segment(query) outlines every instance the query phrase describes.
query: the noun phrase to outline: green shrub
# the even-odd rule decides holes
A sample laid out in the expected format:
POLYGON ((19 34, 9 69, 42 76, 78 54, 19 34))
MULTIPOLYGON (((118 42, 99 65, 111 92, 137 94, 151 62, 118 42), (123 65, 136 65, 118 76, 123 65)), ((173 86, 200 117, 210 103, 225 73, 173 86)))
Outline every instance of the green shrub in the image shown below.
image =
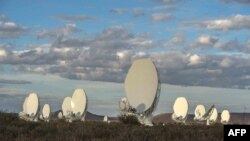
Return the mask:
POLYGON ((28 122, 23 120, 19 120, 18 115, 9 113, 0 112, 0 141, 51 141, 66 141, 70 140, 75 141, 138 141, 223 141, 223 125, 219 124, 208 126, 204 124, 183 125, 171 124, 167 124, 164 126, 159 125, 151 127, 143 126, 139 126, 131 125, 135 123, 140 124, 135 116, 126 116, 126 119, 123 114, 119 118, 121 122, 116 122, 114 121, 109 124, 105 123, 102 121, 75 121, 71 123, 68 123, 64 121, 52 120, 48 123, 42 122, 28 122), (122 120, 129 124, 123 124, 122 120))
POLYGON ((120 115, 118 118, 121 123, 135 125, 140 125, 140 123, 135 115, 126 115, 122 114, 124 115, 120 115))

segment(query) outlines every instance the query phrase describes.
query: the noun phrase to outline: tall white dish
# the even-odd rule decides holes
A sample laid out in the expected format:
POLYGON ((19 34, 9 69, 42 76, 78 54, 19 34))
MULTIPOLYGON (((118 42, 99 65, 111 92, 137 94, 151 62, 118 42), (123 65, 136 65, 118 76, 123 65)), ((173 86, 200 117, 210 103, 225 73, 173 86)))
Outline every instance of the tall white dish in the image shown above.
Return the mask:
POLYGON ((19 113, 19 117, 22 119, 23 119, 27 121, 38 121, 38 112, 40 108, 39 102, 39 98, 37 94, 35 93, 30 93, 28 97, 25 98, 23 106, 23 111, 19 113))
POLYGON ((63 117, 67 120, 65 121, 70 121, 71 122, 72 111, 71 102, 71 97, 65 97, 63 101, 62 108, 62 113, 63 117))
POLYGON ((83 120, 85 119, 85 115, 87 107, 87 98, 86 94, 83 89, 76 89, 73 94, 71 101, 71 105, 74 118, 76 119, 83 120))
POLYGON ((135 61, 134 61, 129 70, 125 80, 125 87, 126 97, 128 101, 129 107, 130 108, 126 109, 127 106, 120 103, 120 107, 125 107, 120 110, 122 111, 126 110, 124 114, 132 114, 136 116, 141 124, 152 126, 152 113, 155 109, 158 102, 159 97, 160 93, 160 87, 157 70, 151 59, 140 59, 135 61))

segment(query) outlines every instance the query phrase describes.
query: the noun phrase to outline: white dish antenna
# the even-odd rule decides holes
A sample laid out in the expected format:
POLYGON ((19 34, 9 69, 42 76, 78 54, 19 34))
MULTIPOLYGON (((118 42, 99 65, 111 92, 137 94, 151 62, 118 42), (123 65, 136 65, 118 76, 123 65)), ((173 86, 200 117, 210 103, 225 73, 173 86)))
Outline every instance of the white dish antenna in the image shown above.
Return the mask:
POLYGON ((39 109, 39 99, 37 94, 35 93, 31 93, 28 98, 27 101, 26 106, 27 114, 32 117, 35 117, 36 116, 39 109))
POLYGON ((121 111, 128 111, 129 107, 129 105, 128 101, 126 97, 125 97, 121 98, 121 100, 119 102, 119 107, 121 111))
POLYGON ((125 89, 127 98, 129 102, 130 106, 136 110, 136 113, 143 113, 143 112, 148 110, 153 105, 156 95, 157 97, 158 83, 158 77, 156 68, 151 59, 140 59, 135 61, 134 61, 132 65, 129 70, 125 80, 125 89))
POLYGON ((26 97, 23 104, 23 113, 27 113, 27 103, 28 97, 26 97))
POLYGON ((172 116, 172 119, 177 122, 185 122, 187 116, 188 108, 188 103, 185 97, 178 97, 175 102, 173 106, 173 110, 174 112, 172 116))
POLYGON ((86 110, 87 106, 87 97, 83 89, 76 89, 73 94, 71 101, 71 105, 73 114, 77 117, 82 117, 86 110))
POLYGON ((51 112, 49 104, 45 104, 42 111, 43 118, 46 120, 48 120, 50 116, 50 112, 51 112))
POLYGON ((211 123, 215 123, 217 119, 218 115, 217 109, 214 107, 213 107, 211 115, 208 119, 207 121, 207 125, 210 125, 211 123))
POLYGON ((62 112, 59 112, 57 116, 59 118, 57 119, 62 119, 63 117, 62 112))
POLYGON ((221 114, 221 123, 223 124, 227 124, 229 122, 230 118, 230 112, 227 110, 223 110, 221 114))
POLYGON ((28 97, 25 98, 23 105, 23 111, 19 113, 19 117, 22 119, 26 120, 27 121, 37 121, 38 119, 39 103, 39 99, 36 93, 30 93, 28 97))
POLYGON ((205 109, 204 105, 197 105, 194 112, 195 115, 194 120, 201 120, 202 118, 205 114, 205 109))
POLYGON ((105 115, 103 120, 104 122, 108 122, 108 117, 109 116, 105 115))
POLYGON ((71 97, 65 97, 62 105, 62 112, 63 116, 67 117, 70 116, 71 116, 72 112, 71 101, 71 97))

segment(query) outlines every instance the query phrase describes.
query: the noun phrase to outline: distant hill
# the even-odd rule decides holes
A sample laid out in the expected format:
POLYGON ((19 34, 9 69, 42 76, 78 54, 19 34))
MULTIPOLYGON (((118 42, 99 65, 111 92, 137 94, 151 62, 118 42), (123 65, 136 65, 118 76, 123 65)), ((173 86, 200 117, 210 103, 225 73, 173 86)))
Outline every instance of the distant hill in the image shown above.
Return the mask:
MULTIPOLYGON (((85 118, 85 120, 98 121, 103 121, 104 117, 103 115, 97 115, 87 111, 85 118)), ((56 119, 59 112, 63 112, 61 110, 57 110, 59 111, 53 112, 51 113, 51 117, 52 119, 56 119)), ((116 117, 109 117, 108 116, 109 120, 113 121, 117 121, 119 119, 116 117)))
MULTIPOLYGON (((229 124, 250 124, 250 113, 231 113, 230 121, 229 124)), ((171 118, 171 113, 162 113, 164 114, 160 114, 155 116, 154 115, 153 122, 157 124, 158 123, 171 123, 174 121, 171 118)), ((187 121, 185 122, 190 123, 195 122, 193 121, 194 115, 188 115, 187 121)), ((220 117, 220 112, 218 116, 217 122, 220 122, 221 118, 220 117)))

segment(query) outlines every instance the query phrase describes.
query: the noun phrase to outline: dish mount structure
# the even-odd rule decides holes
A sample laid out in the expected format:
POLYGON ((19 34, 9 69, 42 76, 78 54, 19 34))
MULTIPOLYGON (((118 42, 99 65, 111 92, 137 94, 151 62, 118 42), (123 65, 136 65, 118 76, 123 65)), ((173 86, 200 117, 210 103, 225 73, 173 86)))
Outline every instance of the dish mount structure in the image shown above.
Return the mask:
POLYGON ((154 64, 151 59, 141 59, 134 61, 130 68, 125 80, 125 85, 126 97, 121 98, 120 102, 119 103, 119 107, 122 114, 127 115, 134 115, 138 120, 141 124, 148 126, 153 126, 152 121, 152 114, 156 108, 159 100, 160 95, 161 85, 160 81, 158 77, 158 72, 154 64))

